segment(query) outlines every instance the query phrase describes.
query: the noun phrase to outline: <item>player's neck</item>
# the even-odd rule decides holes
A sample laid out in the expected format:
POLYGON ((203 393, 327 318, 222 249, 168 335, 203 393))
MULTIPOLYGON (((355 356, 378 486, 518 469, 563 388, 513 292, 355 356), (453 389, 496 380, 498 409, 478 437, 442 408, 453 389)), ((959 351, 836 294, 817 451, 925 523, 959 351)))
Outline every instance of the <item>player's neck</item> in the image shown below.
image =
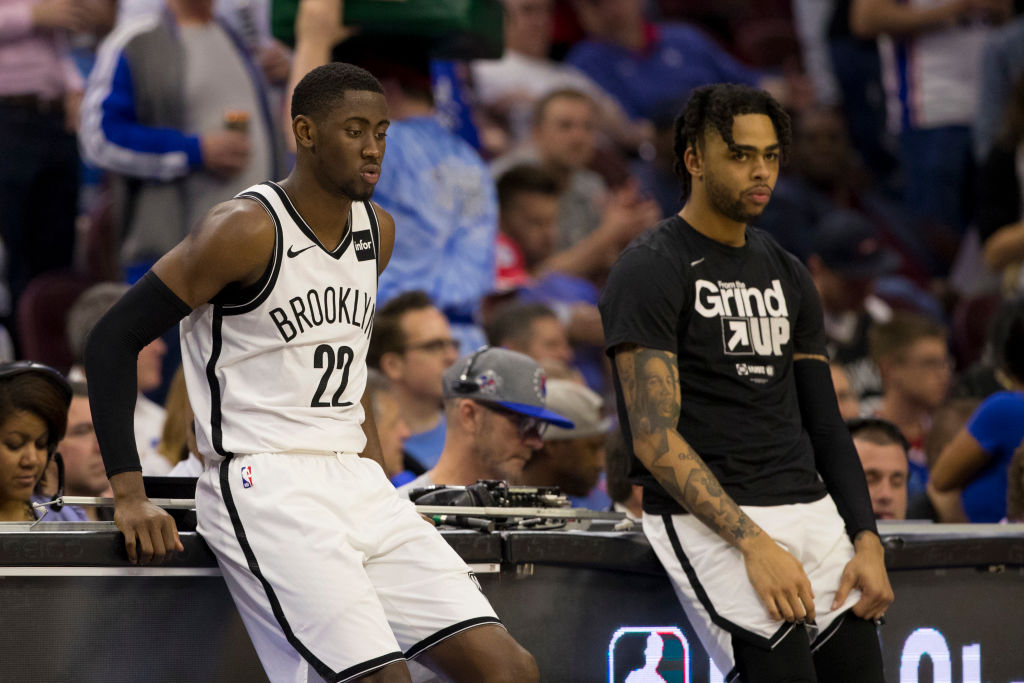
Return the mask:
POLYGON ((695 191, 691 194, 679 215, 696 230, 704 236, 728 246, 737 247, 744 246, 746 239, 746 224, 737 222, 728 218, 713 208, 702 193, 695 191))
POLYGON ((299 163, 289 176, 278 184, 283 188, 298 212, 306 223, 325 247, 332 249, 339 244, 345 233, 352 200, 347 197, 337 195, 326 191, 313 175, 312 171, 306 169, 299 163))

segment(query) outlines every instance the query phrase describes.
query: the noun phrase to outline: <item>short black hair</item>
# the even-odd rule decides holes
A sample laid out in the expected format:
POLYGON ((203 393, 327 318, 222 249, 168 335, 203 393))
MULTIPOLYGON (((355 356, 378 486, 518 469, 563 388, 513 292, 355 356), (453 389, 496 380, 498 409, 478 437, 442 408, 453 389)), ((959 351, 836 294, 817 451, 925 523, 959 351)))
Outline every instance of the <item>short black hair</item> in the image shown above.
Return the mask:
POLYGON ((305 75, 296 86, 291 99, 291 119, 303 115, 315 120, 321 120, 331 107, 344 98, 346 91, 369 91, 383 94, 383 89, 378 79, 365 69, 349 63, 333 62, 315 68, 305 75))
POLYGON ((412 290, 401 294, 391 299, 383 306, 376 311, 370 343, 367 355, 367 365, 371 368, 379 370, 382 356, 388 352, 401 353, 405 350, 406 338, 401 326, 401 319, 407 312, 433 308, 435 304, 428 294, 421 290, 412 290))
POLYGON ((501 175, 496 184, 500 209, 505 210, 518 195, 525 193, 534 193, 549 196, 556 196, 560 194, 562 187, 558 177, 544 167, 537 164, 519 164, 511 168, 501 175))
POLYGON ((503 346, 509 343, 522 343, 530 333, 531 326, 535 320, 545 318, 557 318, 555 312, 545 304, 534 302, 520 302, 516 301, 502 307, 484 326, 488 344, 492 346, 503 346))
POLYGON ((735 144, 732 133, 734 118, 739 115, 750 114, 764 114, 771 119, 780 144, 780 160, 784 162, 788 157, 792 141, 792 124, 789 116, 780 104, 766 91, 741 84, 721 83, 696 88, 690 96, 682 112, 677 118, 674 125, 674 170, 681 182, 683 200, 689 197, 692 187, 692 179, 685 165, 684 157, 687 148, 699 148, 703 142, 703 136, 713 128, 730 147, 735 144))
POLYGON ((857 438, 880 446, 893 445, 899 445, 906 454, 910 449, 910 444, 899 428, 891 422, 880 418, 865 417, 850 419, 846 424, 852 438, 857 438))

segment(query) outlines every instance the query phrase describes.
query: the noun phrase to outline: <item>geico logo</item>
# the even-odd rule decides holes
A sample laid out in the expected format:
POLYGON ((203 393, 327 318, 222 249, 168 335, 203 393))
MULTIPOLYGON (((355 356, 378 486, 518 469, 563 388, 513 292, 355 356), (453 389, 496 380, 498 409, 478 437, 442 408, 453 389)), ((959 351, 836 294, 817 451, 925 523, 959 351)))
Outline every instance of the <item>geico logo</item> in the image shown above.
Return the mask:
POLYGON ((743 282, 720 282, 716 284, 703 279, 698 279, 695 284, 696 303, 695 308, 700 315, 707 318, 726 316, 739 316, 788 317, 788 310, 780 280, 772 280, 772 286, 763 290, 756 287, 749 287, 743 282))
POLYGON ((357 251, 361 251, 372 248, 372 244, 370 241, 366 241, 360 240, 355 243, 355 248, 357 251))

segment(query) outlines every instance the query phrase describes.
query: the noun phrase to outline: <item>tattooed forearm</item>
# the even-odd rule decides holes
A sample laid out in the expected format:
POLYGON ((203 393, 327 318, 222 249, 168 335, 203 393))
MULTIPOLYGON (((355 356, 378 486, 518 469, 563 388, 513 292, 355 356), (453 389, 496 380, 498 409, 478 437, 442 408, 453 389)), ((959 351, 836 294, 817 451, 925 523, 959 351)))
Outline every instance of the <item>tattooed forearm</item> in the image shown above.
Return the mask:
POLYGON ((678 378, 678 364, 674 354, 645 348, 625 349, 616 354, 616 364, 633 439, 634 452, 658 481, 683 507, 730 543, 735 545, 762 532, 728 495, 705 463, 677 431, 681 402, 678 378))

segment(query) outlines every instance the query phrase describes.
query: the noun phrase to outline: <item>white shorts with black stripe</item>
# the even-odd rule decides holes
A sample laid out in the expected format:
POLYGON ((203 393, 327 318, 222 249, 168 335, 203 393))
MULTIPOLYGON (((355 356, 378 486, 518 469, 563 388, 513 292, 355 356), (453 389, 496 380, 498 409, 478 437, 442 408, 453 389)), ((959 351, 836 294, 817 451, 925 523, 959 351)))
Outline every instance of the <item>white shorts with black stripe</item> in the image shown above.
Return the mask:
POLYGON ((390 663, 412 658, 448 637, 474 626, 500 623, 466 565, 431 525, 420 517, 408 500, 400 499, 377 463, 351 454, 288 454, 244 455, 212 459, 199 481, 196 494, 199 533, 213 550, 260 660, 272 682, 345 681, 367 674, 390 663))
MULTIPOLYGON (((692 515, 652 515, 644 513, 643 531, 670 577, 688 620, 719 670, 726 673, 726 682, 737 679, 732 644, 733 636, 771 649, 794 628, 802 627, 772 619, 749 582, 742 554, 692 515)), ((800 561, 811 583, 815 598, 816 627, 808 626, 812 650, 821 646, 841 623, 841 616, 860 599, 860 591, 854 590, 837 610, 830 609, 844 569, 855 552, 831 496, 811 503, 765 507, 741 506, 743 511, 782 547, 800 561)))

